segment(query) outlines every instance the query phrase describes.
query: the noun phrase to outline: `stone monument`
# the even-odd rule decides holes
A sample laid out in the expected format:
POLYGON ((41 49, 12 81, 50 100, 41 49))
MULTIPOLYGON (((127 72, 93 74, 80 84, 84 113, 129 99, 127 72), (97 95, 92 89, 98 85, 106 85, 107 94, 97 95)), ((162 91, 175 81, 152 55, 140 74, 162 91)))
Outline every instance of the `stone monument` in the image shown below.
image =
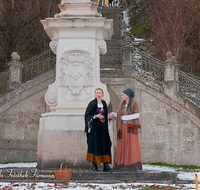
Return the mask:
POLYGON ((106 42, 103 40, 110 40, 113 33, 113 20, 104 18, 97 10, 98 8, 98 4, 89 0, 62 0, 59 6, 61 12, 53 17, 55 18, 47 18, 41 21, 47 34, 51 38, 50 46, 52 50, 56 55, 56 79, 54 83, 49 86, 45 96, 46 103, 50 108, 50 113, 42 114, 42 118, 40 119, 40 123, 38 135, 37 166, 38 169, 53 168, 59 167, 62 162, 66 163, 69 168, 81 168, 88 167, 89 164, 86 160, 87 144, 84 129, 84 116, 85 110, 88 104, 95 96, 95 89, 99 87, 103 89, 104 93, 104 99, 109 106, 110 98, 106 85, 105 85, 100 82, 100 54, 105 54, 107 51, 106 42))

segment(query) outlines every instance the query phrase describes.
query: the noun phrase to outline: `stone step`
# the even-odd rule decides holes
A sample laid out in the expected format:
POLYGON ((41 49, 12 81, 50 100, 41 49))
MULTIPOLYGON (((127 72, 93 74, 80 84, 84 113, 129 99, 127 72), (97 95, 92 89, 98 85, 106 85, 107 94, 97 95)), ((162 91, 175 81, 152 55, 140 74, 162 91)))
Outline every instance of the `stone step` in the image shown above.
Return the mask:
MULTIPOLYGON (((95 172, 87 170, 83 170, 81 171, 73 171, 72 178, 72 180, 109 180, 130 181, 136 181, 161 180, 170 180, 174 181, 178 179, 177 178, 178 173, 176 172, 151 171, 147 171, 127 172, 95 172)), ((4 168, 0 169, 0 178, 3 179, 55 179, 54 170, 39 170, 35 168, 4 168)))

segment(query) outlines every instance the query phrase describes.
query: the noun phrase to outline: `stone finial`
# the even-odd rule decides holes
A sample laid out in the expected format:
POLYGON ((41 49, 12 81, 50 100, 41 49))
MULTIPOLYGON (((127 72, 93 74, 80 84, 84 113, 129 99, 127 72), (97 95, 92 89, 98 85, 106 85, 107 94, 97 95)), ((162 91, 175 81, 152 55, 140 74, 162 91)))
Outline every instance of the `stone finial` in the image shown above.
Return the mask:
POLYGON ((171 57, 171 58, 173 62, 173 63, 177 63, 177 58, 174 56, 171 57))
POLYGON ((171 59, 172 57, 172 52, 170 51, 166 53, 166 57, 167 59, 171 59))
POLYGON ((177 62, 177 60, 175 56, 174 57, 171 51, 170 51, 166 53, 166 59, 168 59, 164 62, 167 64, 176 64, 177 62))
POLYGON ((12 61, 20 61, 21 58, 20 57, 17 52, 13 52, 11 55, 12 61))

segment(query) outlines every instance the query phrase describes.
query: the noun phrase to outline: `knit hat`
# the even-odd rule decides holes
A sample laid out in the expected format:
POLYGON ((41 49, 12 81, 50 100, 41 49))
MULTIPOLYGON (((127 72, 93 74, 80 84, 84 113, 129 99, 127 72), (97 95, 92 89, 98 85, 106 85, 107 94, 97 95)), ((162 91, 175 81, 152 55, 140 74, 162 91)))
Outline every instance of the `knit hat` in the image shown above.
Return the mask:
MULTIPOLYGON (((122 93, 126 94, 128 97, 129 95, 129 99, 130 105, 129 107, 130 113, 131 115, 131 100, 135 95, 134 91, 132 89, 128 88, 122 91, 122 93)), ((126 101, 124 101, 121 107, 122 110, 123 105, 125 102, 126 101)))

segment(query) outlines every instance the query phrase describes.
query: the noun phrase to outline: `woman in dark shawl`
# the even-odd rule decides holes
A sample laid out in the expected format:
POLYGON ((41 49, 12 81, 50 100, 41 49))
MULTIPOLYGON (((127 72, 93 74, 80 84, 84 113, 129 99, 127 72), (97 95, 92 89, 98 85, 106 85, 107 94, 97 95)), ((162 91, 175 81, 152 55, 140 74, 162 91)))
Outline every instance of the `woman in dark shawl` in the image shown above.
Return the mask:
POLYGON ((99 88, 98 87, 95 91, 95 96, 96 98, 89 103, 86 110, 85 115, 85 131, 87 135, 87 138, 88 148, 86 160, 93 163, 93 170, 95 171, 99 171, 98 168, 97 164, 101 163, 105 164, 104 165, 103 171, 114 171, 109 167, 108 163, 112 163, 111 150, 111 145, 112 145, 109 134, 108 129, 108 114, 106 102, 102 99, 103 94, 103 90, 99 88))

